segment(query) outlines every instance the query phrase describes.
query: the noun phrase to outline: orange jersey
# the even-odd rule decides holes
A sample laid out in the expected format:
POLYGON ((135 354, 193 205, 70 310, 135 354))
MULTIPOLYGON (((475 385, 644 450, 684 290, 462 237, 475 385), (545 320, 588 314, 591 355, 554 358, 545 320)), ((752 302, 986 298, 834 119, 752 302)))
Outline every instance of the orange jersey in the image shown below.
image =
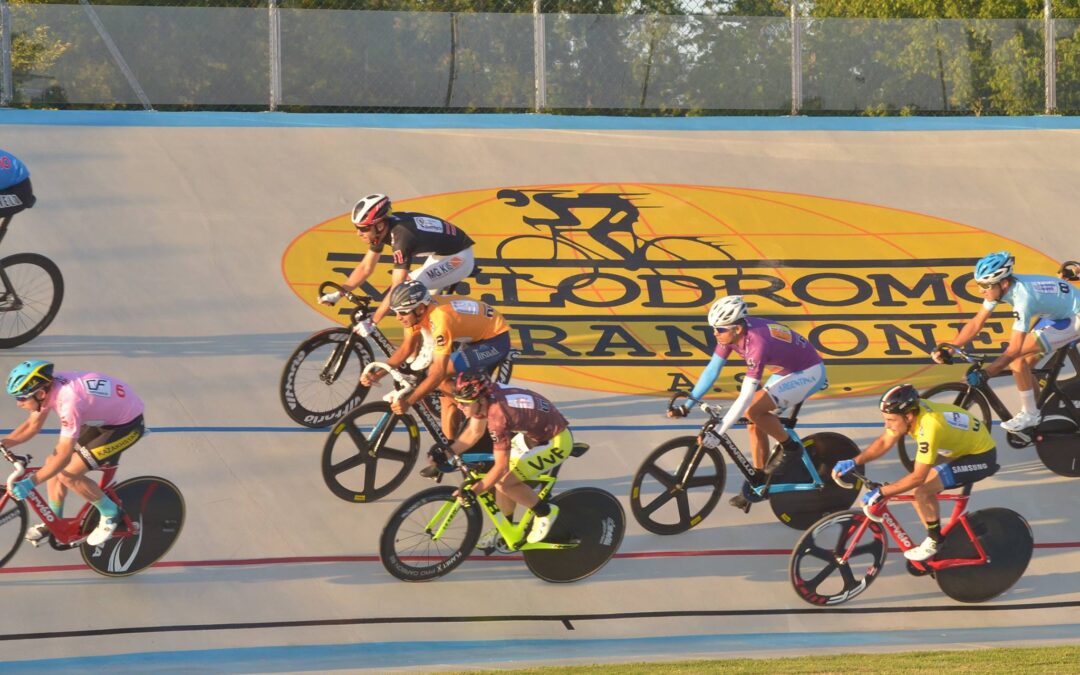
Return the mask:
POLYGON ((409 329, 413 334, 426 327, 431 333, 436 354, 451 354, 452 342, 478 342, 490 339, 509 330, 509 325, 500 313, 486 303, 463 296, 451 296, 443 295, 433 297, 433 307, 421 322, 409 329))

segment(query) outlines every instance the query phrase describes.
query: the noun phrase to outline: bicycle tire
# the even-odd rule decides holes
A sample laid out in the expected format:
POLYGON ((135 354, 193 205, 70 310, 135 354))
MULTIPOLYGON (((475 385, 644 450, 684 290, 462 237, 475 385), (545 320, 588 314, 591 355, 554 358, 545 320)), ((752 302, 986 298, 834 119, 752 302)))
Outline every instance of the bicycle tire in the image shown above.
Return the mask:
MULTIPOLYGON (((963 382, 951 382, 933 386, 920 393, 920 398, 956 405, 970 411, 977 407, 979 417, 989 429, 992 422, 991 409, 984 395, 963 382)), ((898 455, 903 466, 909 472, 914 470, 914 456, 908 444, 914 442, 905 435, 900 437, 897 446, 898 455)))
MULTIPOLYGON (((1055 392, 1045 403, 1042 410, 1042 419, 1034 435, 1034 443, 1038 457, 1043 464, 1054 473, 1066 477, 1080 477, 1080 425, 1072 417, 1069 410, 1055 392)), ((1077 393, 1066 392, 1067 397, 1077 393)))
MULTIPOLYGON (((64 297, 64 283, 60 269, 53 261, 43 255, 35 253, 18 253, 0 259, 0 265, 11 284, 11 290, 23 305, 21 309, 5 309, 7 298, 0 299, 0 348, 14 348, 29 341, 44 331, 56 317, 64 297), (38 268, 45 273, 47 280, 33 273, 30 268, 38 268)), ((2 289, 4 297, 9 289, 2 289)))
MULTIPOLYGON (((968 603, 982 602, 995 598, 1008 590, 1022 577, 1031 559, 1034 543, 1030 526, 1020 514, 1005 508, 995 507, 968 513, 966 518, 988 557, 986 564, 977 566, 961 566, 938 569, 935 574, 938 585, 945 594, 957 601, 968 603)), ((976 551, 964 528, 958 524, 948 532, 936 557, 940 560, 956 558, 976 558, 976 551)))
MULTIPOLYGON (((136 532, 130 536, 114 536, 96 547, 83 542, 79 547, 83 559, 90 568, 102 575, 112 577, 130 576, 149 567, 166 555, 180 535, 186 516, 186 508, 182 494, 174 484, 163 478, 152 476, 141 476, 124 481, 113 489, 119 500, 118 504, 136 527, 136 532)), ((96 527, 99 517, 98 509, 90 508, 84 517, 80 531, 86 535, 96 527)))
MULTIPOLYGON (((795 530, 804 530, 831 513, 849 509, 862 488, 862 481, 856 481, 854 487, 847 488, 839 486, 831 477, 833 468, 840 460, 856 458, 860 449, 849 437, 830 431, 809 435, 802 440, 822 483, 821 490, 794 490, 790 492, 769 492, 769 504, 777 520, 795 530)), ((791 463, 790 467, 784 470, 784 475, 773 477, 773 483, 788 483, 811 482, 804 463, 791 463)))
POLYGON ((283 370, 279 385, 280 400, 287 415, 296 423, 311 428, 323 428, 331 425, 351 410, 362 404, 369 390, 358 382, 364 367, 375 359, 367 341, 358 337, 353 341, 350 353, 342 354, 350 334, 349 328, 336 327, 317 332, 303 341, 291 354, 283 370), (310 367, 320 361, 311 355, 329 346, 331 349, 318 368, 310 367), (344 358, 331 382, 325 381, 333 375, 328 372, 337 358, 344 358))
POLYGON ((722 494, 726 477, 725 463, 718 449, 705 447, 701 461, 685 488, 678 488, 676 477, 684 463, 689 461, 698 444, 695 437, 688 436, 669 440, 652 451, 641 464, 633 477, 630 496, 631 512, 637 522, 647 531, 660 535, 673 535, 687 531, 703 521, 714 509, 722 494), (679 461, 673 472, 663 466, 670 465, 673 459, 679 461), (664 459, 665 454, 681 451, 683 455, 664 459), (714 469, 711 473, 703 466, 709 461, 714 469), (695 490, 693 507, 691 503, 690 489, 695 490), (675 508, 671 509, 668 504, 675 501, 675 508), (647 482, 651 478, 658 486, 647 482))
POLYGON ((7 548, 7 553, 0 558, 0 567, 6 565, 16 553, 24 540, 28 524, 28 511, 24 502, 9 497, 4 493, 5 498, 0 501, 0 547, 7 548), (10 548, 3 542, 11 541, 10 548))
POLYGON ((380 535, 379 546, 380 561, 386 570, 394 577, 404 581, 415 582, 429 581, 448 574, 465 560, 475 548, 480 536, 482 525, 479 507, 474 500, 467 506, 458 505, 453 495, 457 488, 450 486, 437 486, 422 491, 407 499, 394 511, 380 535), (439 541, 432 540, 429 528, 441 509, 448 504, 453 505, 449 514, 450 521, 439 541), (456 525, 450 537, 445 536, 456 525), (422 562, 431 563, 426 565, 412 564, 422 562), (463 511, 465 516, 464 521, 460 520, 463 511))
POLYGON ((341 419, 330 432, 324 445, 321 467, 324 482, 335 496, 350 503, 366 503, 375 501, 391 493, 407 479, 417 460, 420 445, 418 425, 410 414, 398 416, 391 411, 390 404, 382 401, 360 406, 341 419), (400 464, 389 480, 379 483, 380 474, 376 467, 400 464), (377 438, 374 447, 364 430, 365 424, 380 432, 381 443, 377 438), (394 446, 406 442, 406 450, 394 446), (392 441, 395 445, 386 446, 392 441))
POLYGON ((805 602, 817 606, 836 605, 848 601, 864 592, 874 581, 884 565, 888 551, 884 528, 880 524, 868 519, 862 511, 857 509, 826 516, 808 528, 793 549, 789 562, 789 578, 796 593, 805 602), (865 521, 867 524, 847 561, 842 564, 836 560, 850 545, 850 540, 865 521))
POLYGON ((619 549, 625 532, 625 514, 619 501, 612 494, 597 488, 584 487, 562 492, 549 501, 559 507, 560 513, 544 542, 575 542, 576 547, 564 549, 523 549, 522 553, 527 566, 536 577, 551 583, 568 583, 581 580, 594 574, 607 564, 619 549))

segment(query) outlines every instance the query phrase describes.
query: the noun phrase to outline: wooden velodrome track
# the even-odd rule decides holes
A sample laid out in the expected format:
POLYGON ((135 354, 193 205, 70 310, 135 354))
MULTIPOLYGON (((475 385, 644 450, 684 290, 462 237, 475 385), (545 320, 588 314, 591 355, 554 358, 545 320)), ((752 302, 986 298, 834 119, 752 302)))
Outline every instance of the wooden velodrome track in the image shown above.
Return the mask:
MULTIPOLYGON (((324 434, 294 427, 281 411, 276 386, 285 356, 309 333, 327 325, 283 284, 280 259, 300 231, 348 210, 357 196, 379 190, 401 198, 507 185, 609 182, 725 185, 818 195, 928 213, 1017 240, 1050 256, 1078 257, 1074 194, 1080 138, 1076 131, 692 131, 86 126, 0 116, 0 145, 28 162, 40 205, 15 220, 3 252, 38 251, 57 261, 68 287, 60 316, 42 337, 2 355, 1 371, 26 358, 49 358, 65 369, 96 369, 127 379, 145 399, 151 434, 123 458, 121 475, 162 474, 181 486, 189 516, 182 537, 162 564, 132 578, 107 580, 86 569, 77 554, 24 546, 0 576, 4 610, 0 619, 0 668, 219 671, 237 672, 460 667, 467 665, 624 660, 959 647, 1080 640, 1080 526, 1080 483, 1050 474, 1032 451, 1001 448, 1002 471, 976 488, 971 507, 1006 506, 1027 516, 1038 547, 1027 574, 1010 592, 984 605, 966 606, 944 597, 932 580, 907 576, 895 552, 870 591, 838 609, 823 611, 799 601, 787 580, 788 553, 798 536, 761 505, 745 516, 724 503, 740 483, 730 476, 723 500, 708 520, 686 534, 665 538, 646 533, 630 518, 619 557, 585 583, 552 586, 534 578, 518 558, 470 560, 448 577, 430 584, 406 584, 389 577, 377 560, 377 533, 399 501, 428 484, 415 476, 385 501, 350 505, 329 494, 318 471, 324 434)), ((700 424, 667 422, 660 399, 537 385, 562 408, 592 452, 564 468, 562 488, 595 484, 626 500, 631 475, 649 449, 700 424)), ((820 400, 807 405, 800 423, 808 429, 837 429, 864 446, 879 428, 871 397, 820 400)), ((895 480, 903 473, 894 455, 875 466, 877 477, 895 480)), ((12 401, 0 405, 0 426, 11 428, 22 418, 12 401)), ((56 436, 43 436, 27 446, 40 460, 56 436)), ((913 514, 901 508, 908 529, 922 536, 913 514)), ((1015 405, 1015 391, 1001 387, 1004 400, 1015 405)))

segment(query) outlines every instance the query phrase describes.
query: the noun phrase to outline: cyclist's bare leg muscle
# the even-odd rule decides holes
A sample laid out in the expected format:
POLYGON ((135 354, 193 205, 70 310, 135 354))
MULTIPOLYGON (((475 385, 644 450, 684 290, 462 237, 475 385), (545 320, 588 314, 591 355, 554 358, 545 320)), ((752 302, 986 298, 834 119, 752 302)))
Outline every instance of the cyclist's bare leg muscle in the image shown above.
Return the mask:
POLYGON ((70 489, 89 502, 100 500, 105 495, 98 485, 84 475, 90 470, 88 466, 78 454, 74 454, 67 465, 56 477, 58 482, 66 489, 70 489))
POLYGON ((1036 384, 1032 369, 1034 365, 1043 355, 1042 346, 1034 333, 1027 333, 1022 344, 1020 352, 1008 365, 1014 376, 1019 391, 1027 391, 1035 389, 1036 384))
POLYGON ((914 506, 924 525, 934 521, 939 520, 940 516, 937 495, 945 488, 937 471, 931 470, 923 484, 915 488, 913 494, 915 499, 914 506))
POLYGON ((755 468, 763 469, 767 458, 770 437, 777 442, 784 442, 790 437, 775 413, 777 407, 775 402, 765 390, 759 390, 755 395, 746 415, 751 423, 749 427, 752 462, 755 468))
POLYGON ((508 500, 510 504, 509 512, 500 500, 499 507, 506 513, 513 513, 513 505, 517 504, 530 509, 534 507, 540 502, 536 494, 529 486, 523 484, 513 473, 509 473, 496 483, 497 498, 501 496, 508 500))

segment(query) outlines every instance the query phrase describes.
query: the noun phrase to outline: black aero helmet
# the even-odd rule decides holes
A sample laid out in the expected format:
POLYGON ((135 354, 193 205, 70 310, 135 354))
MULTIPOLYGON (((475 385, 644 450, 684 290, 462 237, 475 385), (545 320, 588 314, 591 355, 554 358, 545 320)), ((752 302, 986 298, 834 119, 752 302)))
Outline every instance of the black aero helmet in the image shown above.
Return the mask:
POLYGON ((910 384, 902 384, 893 387, 886 392, 880 399, 879 406, 881 412, 891 414, 901 414, 912 411, 917 408, 919 400, 919 395, 917 390, 910 384))
POLYGON ((412 280, 407 280, 394 288, 390 294, 390 309, 395 312, 408 312, 412 311, 422 304, 427 304, 431 302, 431 294, 427 287, 418 281, 412 280))

